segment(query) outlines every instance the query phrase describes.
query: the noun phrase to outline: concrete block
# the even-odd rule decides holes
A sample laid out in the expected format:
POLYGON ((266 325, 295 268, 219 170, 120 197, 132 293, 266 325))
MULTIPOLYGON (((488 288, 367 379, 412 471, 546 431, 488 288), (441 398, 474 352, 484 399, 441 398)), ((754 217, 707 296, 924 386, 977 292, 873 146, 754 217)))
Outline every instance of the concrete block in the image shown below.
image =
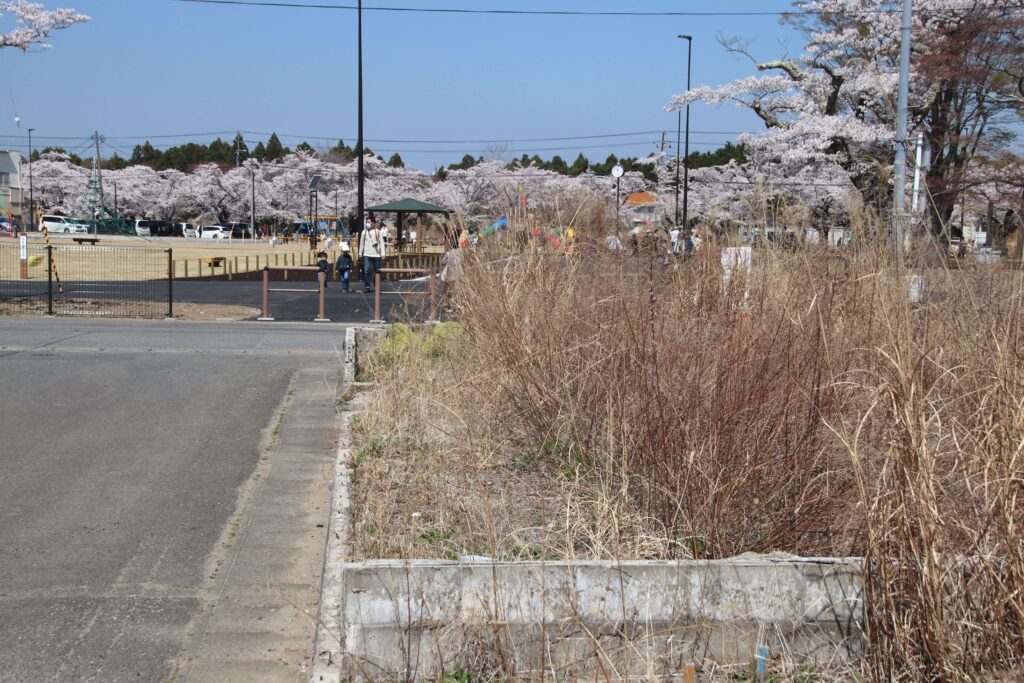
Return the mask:
POLYGON ((541 671, 576 678, 679 677, 688 665, 748 663, 761 644, 795 662, 817 663, 858 656, 863 647, 859 559, 811 559, 747 556, 731 560, 695 561, 464 563, 446 561, 370 562, 346 564, 342 575, 347 594, 343 620, 346 625, 342 672, 353 679, 434 678, 460 667, 472 670, 490 669, 517 677, 530 677, 541 671))

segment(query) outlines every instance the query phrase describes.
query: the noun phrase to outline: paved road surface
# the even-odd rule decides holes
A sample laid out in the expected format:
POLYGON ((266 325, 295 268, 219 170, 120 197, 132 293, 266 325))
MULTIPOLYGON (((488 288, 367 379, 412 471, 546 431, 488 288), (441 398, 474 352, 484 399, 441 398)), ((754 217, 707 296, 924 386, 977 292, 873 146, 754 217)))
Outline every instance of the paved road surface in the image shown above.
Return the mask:
MULTIPOLYGON (((233 305, 262 308, 262 283, 257 281, 193 280, 178 280, 173 283, 173 297, 175 302, 233 305)), ((152 281, 137 283, 111 282, 78 282, 68 281, 61 283, 67 296, 96 299, 125 297, 166 302, 167 292, 166 282, 152 281)), ((318 314, 318 295, 313 282, 275 282, 271 287, 308 289, 308 292, 270 292, 271 314, 277 321, 312 321, 318 314)), ((373 319, 374 295, 362 293, 361 283, 353 283, 353 292, 346 294, 341 292, 338 284, 332 282, 325 295, 325 316, 333 322, 366 323, 373 319)), ((394 292, 425 289, 425 285, 414 283, 385 283, 382 288, 382 308, 387 321, 422 320, 426 318, 427 298, 422 296, 404 297, 394 292)), ((46 281, 4 281, 0 287, 9 296, 30 296, 45 300, 47 289, 46 281)))
MULTIPOLYGON (((211 303, 250 306, 258 308, 262 307, 262 283, 242 281, 190 281, 174 282, 174 297, 176 301, 196 303, 211 303)), ((313 282, 277 282, 270 286, 282 288, 309 288, 309 292, 270 292, 271 316, 278 320, 307 321, 316 317, 318 309, 318 296, 313 282)), ((335 322, 356 323, 366 323, 373 319, 373 294, 365 294, 359 289, 347 294, 341 292, 337 283, 332 283, 325 295, 325 316, 335 322)), ((398 321, 412 317, 419 320, 425 319, 423 312, 417 309, 426 305, 426 297, 403 297, 389 292, 397 291, 399 285, 387 283, 382 288, 382 308, 388 321, 398 321)), ((403 285, 403 289, 413 289, 416 285, 403 285)))
POLYGON ((162 680, 170 674, 200 600, 197 592, 208 576, 207 561, 235 508, 237 491, 258 465, 261 432, 272 418, 296 369, 337 364, 344 336, 338 326, 100 321, 23 318, 0 320, 0 610, 0 680, 162 680))

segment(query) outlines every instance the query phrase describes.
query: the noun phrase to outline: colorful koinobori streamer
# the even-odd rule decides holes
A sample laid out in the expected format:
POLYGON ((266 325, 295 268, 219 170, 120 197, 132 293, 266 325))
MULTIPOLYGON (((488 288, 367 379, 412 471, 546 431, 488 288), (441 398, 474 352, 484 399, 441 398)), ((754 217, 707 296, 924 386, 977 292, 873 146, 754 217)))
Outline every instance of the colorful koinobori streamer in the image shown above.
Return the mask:
POLYGON ((503 215, 494 223, 480 232, 480 238, 484 238, 494 233, 499 229, 507 229, 508 225, 508 217, 503 215))
MULTIPOLYGON (((555 235, 546 234, 540 229, 535 228, 530 231, 532 236, 537 237, 542 236, 549 245, 556 249, 567 251, 572 249, 572 244, 566 244, 555 235)), ((574 237, 575 233, 572 228, 559 228, 558 231, 563 233, 566 238, 570 240, 574 237)))

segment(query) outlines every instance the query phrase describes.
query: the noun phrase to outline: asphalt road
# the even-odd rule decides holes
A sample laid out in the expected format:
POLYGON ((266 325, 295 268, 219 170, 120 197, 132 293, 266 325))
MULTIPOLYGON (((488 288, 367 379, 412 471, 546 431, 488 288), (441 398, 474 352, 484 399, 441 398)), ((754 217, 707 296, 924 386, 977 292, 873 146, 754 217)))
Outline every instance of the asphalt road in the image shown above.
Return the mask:
POLYGON ((207 561, 235 508, 237 491, 258 465, 262 429, 270 422, 296 368, 337 364, 344 338, 340 326, 111 321, 23 318, 0 319, 0 610, 0 681, 131 680, 159 681, 171 675, 189 624, 201 603, 200 590, 208 576, 207 561))
MULTIPOLYGON (((173 283, 173 301, 180 302, 245 306, 260 309, 262 305, 262 283, 257 281, 195 280, 178 280, 173 283)), ((66 281, 61 284, 66 297, 103 300, 120 298, 167 301, 167 282, 157 281, 128 282, 66 281)), ((270 292, 271 317, 278 321, 310 321, 317 317, 319 302, 315 282, 272 282, 272 288, 305 289, 301 292, 270 292)), ((362 293, 361 283, 353 283, 351 294, 342 293, 338 283, 332 281, 325 294, 325 316, 333 322, 366 323, 374 318, 374 295, 362 293)), ((423 296, 403 296, 395 292, 427 289, 422 283, 385 283, 382 287, 382 309, 385 319, 391 322, 410 320, 423 321, 427 316, 428 298, 423 296)), ((9 297, 32 297, 45 300, 48 284, 44 281, 2 281, 0 285, 0 292, 9 297)))
MULTIPOLYGON (((193 303, 238 305, 262 308, 262 283, 247 281, 210 281, 190 280, 174 282, 174 300, 193 303)), ((314 282, 277 282, 271 284, 271 288, 298 288, 308 290, 303 292, 270 292, 270 311, 275 320, 308 321, 317 317, 319 302, 314 282)), ((361 283, 353 283, 352 292, 346 294, 341 291, 338 283, 332 282, 325 293, 325 316, 333 322, 366 323, 373 319, 374 295, 362 293, 361 283)), ((423 288, 416 283, 400 284, 385 283, 381 288, 382 310, 388 322, 410 319, 423 320, 427 317, 422 309, 428 304, 426 296, 403 297, 392 292, 423 288)))

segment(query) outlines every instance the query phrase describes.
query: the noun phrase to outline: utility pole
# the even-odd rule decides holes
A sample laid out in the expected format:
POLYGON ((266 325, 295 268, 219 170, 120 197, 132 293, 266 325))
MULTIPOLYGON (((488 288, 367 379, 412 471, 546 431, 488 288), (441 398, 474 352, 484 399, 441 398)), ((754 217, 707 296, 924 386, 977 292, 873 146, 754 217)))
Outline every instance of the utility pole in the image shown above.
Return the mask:
MULTIPOLYGON (((678 110, 677 127, 676 158, 676 179, 675 224, 679 226, 679 194, 680 180, 679 176, 680 166, 680 132, 682 120, 682 110, 678 110)), ((686 106, 686 143, 683 161, 686 166, 684 178, 684 197, 683 228, 686 228, 688 208, 688 165, 687 161, 689 141, 689 102, 686 106)), ((680 39, 686 40, 688 44, 687 69, 687 95, 691 86, 692 46, 693 36, 683 34, 676 36, 680 39)))
POLYGON ((900 66, 896 125, 895 156, 894 210, 892 232, 893 246, 898 268, 902 263, 903 251, 903 227, 905 203, 906 147, 909 89, 909 73, 912 24, 912 0, 903 0, 900 66))
POLYGON ((251 213, 250 217, 251 221, 251 234, 254 240, 256 239, 255 220, 255 169, 253 164, 250 164, 251 180, 251 213))
MULTIPOLYGON (((32 229, 36 228, 35 210, 33 189, 32 162, 32 133, 35 129, 30 127, 28 130, 29 154, 29 180, 30 202, 30 217, 29 219, 32 224, 32 229)), ((27 225, 22 225, 22 231, 27 232, 29 229, 27 225)))
POLYGON ((92 178, 90 182, 92 193, 92 201, 93 235, 97 234, 98 230, 98 223, 104 202, 103 198, 101 168, 100 145, 100 134, 96 130, 93 137, 95 148, 92 178))
MULTIPOLYGON (((684 169, 683 192, 683 226, 684 230, 688 230, 688 182, 689 160, 690 114, 690 106, 687 102, 686 109, 685 144, 683 161, 684 169)), ((687 73, 687 93, 689 94, 691 87, 692 59, 692 48, 693 36, 680 36, 688 42, 687 73)))

